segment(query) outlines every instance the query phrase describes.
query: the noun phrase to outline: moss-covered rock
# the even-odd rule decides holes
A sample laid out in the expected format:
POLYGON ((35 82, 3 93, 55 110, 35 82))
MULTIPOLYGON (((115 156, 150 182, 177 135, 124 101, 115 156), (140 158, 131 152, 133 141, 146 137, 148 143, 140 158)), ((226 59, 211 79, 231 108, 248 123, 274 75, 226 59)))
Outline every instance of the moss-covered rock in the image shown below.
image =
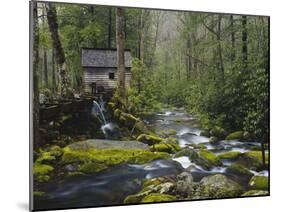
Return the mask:
POLYGON ((90 173, 100 171, 112 166, 124 163, 140 164, 147 163, 153 160, 158 159, 166 159, 171 158, 169 154, 162 152, 152 152, 148 150, 138 149, 114 149, 116 148, 108 149, 97 149, 93 148, 83 149, 73 149, 69 147, 65 147, 63 150, 64 152, 62 158, 62 162, 65 164, 70 164, 75 163, 80 164, 80 171, 87 173, 90 173))
POLYGON ((212 175, 205 177, 200 181, 200 185, 197 192, 198 192, 201 198, 218 198, 233 197, 237 197, 241 195, 243 191, 242 187, 237 183, 229 179, 224 175, 220 174, 215 174, 217 175, 212 175))
POLYGON ((236 163, 233 164, 226 169, 226 173, 236 176, 237 176, 242 180, 247 183, 248 183, 251 178, 252 176, 253 178, 253 174, 244 166, 240 164, 236 163))
POLYGON ((253 177, 252 177, 249 183, 249 187, 253 190, 268 190, 268 185, 269 187, 268 181, 268 177, 262 176, 255 176, 253 177))
MULTIPOLYGON (((262 155, 261 151, 250 151, 242 154, 238 157, 238 161, 237 162, 245 166, 249 169, 250 169, 258 171, 264 169, 262 159, 262 155)), ((269 158, 268 157, 268 153, 266 153, 265 156, 265 164, 267 167, 269 158)))
POLYGON ((195 156, 195 158, 191 157, 192 160, 199 165, 200 165, 204 168, 209 170, 210 169, 216 166, 221 166, 222 164, 222 163, 218 157, 213 153, 207 150, 200 150, 198 153, 198 157, 195 156))
POLYGON ((264 196, 269 194, 269 192, 268 191, 260 190, 250 190, 246 192, 241 195, 242 196, 264 196))
POLYGON ((142 134, 137 137, 137 141, 138 141, 151 145, 163 142, 166 139, 157 136, 145 134, 142 134))
POLYGON ((189 148, 185 148, 177 152, 174 156, 176 158, 186 156, 194 158, 195 158, 199 155, 195 152, 195 150, 189 148))
POLYGON ((161 144, 156 144, 151 147, 151 150, 159 152, 161 152, 174 153, 180 150, 180 148, 178 144, 164 143, 159 143, 161 144))
POLYGON ((168 194, 152 193, 144 197, 141 201, 143 203, 162 202, 175 201, 178 199, 176 197, 168 194))
POLYGON ((244 132, 242 131, 235 131, 237 132, 233 132, 228 135, 225 139, 226 140, 242 140, 243 138, 243 136, 244 132))
POLYGON ((219 154, 218 157, 221 159, 235 160, 243 153, 234 151, 232 152, 227 152, 219 154))

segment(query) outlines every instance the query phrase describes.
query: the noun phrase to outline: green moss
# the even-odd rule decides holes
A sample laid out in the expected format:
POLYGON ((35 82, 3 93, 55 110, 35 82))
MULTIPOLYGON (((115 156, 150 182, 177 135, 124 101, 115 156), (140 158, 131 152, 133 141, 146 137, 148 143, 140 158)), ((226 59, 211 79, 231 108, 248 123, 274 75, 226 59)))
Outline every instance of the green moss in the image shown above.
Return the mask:
POLYGON ((41 152, 40 156, 37 158, 36 163, 48 164, 51 163, 56 160, 56 157, 51 154, 51 152, 41 152))
POLYGON ((226 136, 226 131, 222 128, 218 126, 216 126, 212 128, 210 132, 210 135, 220 138, 224 138, 225 134, 226 136))
POLYGON ((33 193, 34 198, 35 197, 41 197, 45 195, 45 192, 35 191, 33 193))
POLYGON ((162 143, 160 144, 156 144, 152 146, 154 147, 151 147, 151 151, 152 150, 159 152, 175 153, 175 152, 180 150, 180 149, 179 145, 175 144, 166 143, 162 143))
POLYGON ((150 179, 144 180, 143 184, 143 188, 150 186, 156 186, 161 184, 162 182, 157 178, 152 178, 154 179, 150 179))
POLYGON ((126 204, 132 204, 139 203, 142 199, 143 197, 139 195, 130 195, 128 196, 127 196, 123 202, 126 204))
POLYGON ((72 149, 70 147, 66 147, 63 149, 64 153, 62 157, 62 161, 66 164, 73 163, 77 163, 81 164, 81 170, 86 171, 93 172, 102 170, 108 167, 124 163, 141 164, 149 162, 156 159, 166 159, 171 158, 169 154, 162 152, 158 152, 154 153, 148 150, 138 149, 114 149, 116 148, 108 149, 100 149, 90 148, 86 150, 72 149))
POLYGON ((198 154, 199 157, 197 158, 195 158, 195 162, 197 162, 202 166, 207 169, 209 169, 215 166, 219 166, 222 165, 222 164, 219 158, 213 153, 207 150, 200 150, 198 154))
POLYGON ((198 154, 192 149, 186 148, 184 149, 183 149, 178 152, 174 155, 175 158, 185 156, 187 156, 194 159, 198 157, 198 154))
POLYGON ((85 176, 85 173, 81 172, 77 171, 79 172, 70 172, 66 175, 69 177, 83 176, 85 176))
POLYGON ((242 196, 262 196, 270 194, 267 192, 269 191, 260 190, 250 190, 246 192, 241 195, 242 196))
POLYGON ((246 167, 240 164, 236 163, 235 163, 233 164, 229 167, 228 167, 226 171, 229 173, 237 175, 247 179, 247 183, 249 180, 253 175, 246 167))
POLYGON ((224 175, 220 174, 215 174, 217 175, 211 175, 203 178, 200 182, 199 193, 201 198, 217 198, 232 197, 236 197, 240 196, 243 191, 242 187, 237 183, 229 179, 224 175))
POLYGON ((243 138, 243 133, 245 132, 241 131, 235 131, 237 132, 233 132, 228 135, 225 139, 226 140, 242 140, 243 138))
POLYGON ((141 201, 143 203, 156 202, 160 202, 175 201, 178 199, 174 196, 166 194, 152 193, 144 197, 141 201))
MULTIPOLYGON (((262 162, 262 152, 260 151, 250 151, 243 154, 247 155, 246 156, 254 158, 260 162, 261 164, 262 162)), ((269 161, 268 153, 265 153, 265 162, 267 166, 268 164, 268 159, 269 161)))
POLYGON ((249 183, 250 188, 254 190, 268 190, 268 177, 262 176, 256 176, 252 177, 249 183))
POLYGON ((209 130, 204 130, 200 132, 200 136, 202 136, 209 137, 210 135, 210 134, 209 130))
POLYGON ((40 182, 38 183, 47 182, 50 180, 50 176, 47 174, 49 174, 55 169, 52 166, 44 164, 38 163, 40 162, 35 162, 33 168, 33 172, 35 181, 40 182))
POLYGON ((52 166, 44 164, 42 164, 38 162, 36 162, 33 167, 33 173, 35 176, 44 175, 48 174, 54 170, 54 168, 52 166))
POLYGON ((233 151, 235 152, 228 152, 222 153, 218 155, 218 158, 223 159, 235 160, 236 159, 242 154, 241 152, 237 152, 233 151))
POLYGON ((150 145, 162 142, 164 141, 164 139, 160 137, 151 135, 143 134, 142 134, 137 137, 137 141, 139 141, 150 145))
POLYGON ((101 171, 107 168, 107 166, 101 163, 97 163, 91 162, 90 163, 86 163, 81 166, 79 170, 83 173, 85 173, 89 174, 101 171))
POLYGON ((50 155, 55 156, 53 157, 57 158, 61 156, 63 152, 61 148, 59 146, 55 145, 51 147, 49 151, 50 153, 50 155))

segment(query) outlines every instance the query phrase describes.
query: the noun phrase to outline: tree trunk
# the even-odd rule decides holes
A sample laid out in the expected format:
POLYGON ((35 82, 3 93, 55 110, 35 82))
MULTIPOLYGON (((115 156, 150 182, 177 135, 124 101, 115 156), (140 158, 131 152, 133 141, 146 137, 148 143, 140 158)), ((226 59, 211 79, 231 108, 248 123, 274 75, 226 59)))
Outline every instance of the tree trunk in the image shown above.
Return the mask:
POLYGON ((141 11, 140 20, 140 27, 139 34, 140 50, 140 59, 143 64, 144 62, 144 22, 143 18, 144 20, 143 14, 144 16, 143 11, 141 11))
POLYGON ((39 69, 38 65, 39 59, 39 38, 38 19, 37 2, 31 2, 32 13, 33 15, 31 18, 33 19, 32 24, 33 22, 33 47, 32 45, 33 56, 32 60, 33 72, 33 100, 33 147, 36 148, 38 147, 40 142, 39 139, 39 106, 40 108, 39 101, 39 69))
POLYGON ((52 48, 52 90, 54 94, 57 90, 56 89, 56 72, 55 65, 56 67, 55 62, 54 48, 52 48))
POLYGON ((47 57, 47 53, 45 48, 44 47, 43 53, 43 57, 44 71, 44 77, 45 87, 48 88, 48 72, 47 57))
POLYGON ((233 62, 234 64, 236 54, 235 49, 235 35, 234 26, 234 22, 233 15, 230 16, 230 20, 231 36, 231 37, 231 61, 233 67, 233 62))
POLYGON ((217 35, 218 45, 218 49, 220 64, 220 68, 222 81, 224 81, 224 69, 223 58, 222 53, 221 38, 221 23, 222 17, 220 14, 218 17, 218 30, 217 35))
POLYGON ((111 46, 111 41, 112 27, 112 10, 111 6, 108 10, 108 47, 110 50, 111 46))
POLYGON ((51 3, 48 3, 47 10, 47 17, 48 21, 49 29, 51 33, 52 42, 54 50, 56 62, 58 66, 58 70, 60 77, 60 93, 63 98, 67 97, 69 93, 69 80, 67 74, 67 70, 65 60, 65 56, 61 43, 58 32, 58 28, 57 17, 55 6, 51 3))
POLYGON ((242 59, 243 65, 246 70, 247 66, 248 58, 248 54, 247 39, 248 35, 247 34, 247 16, 242 16, 242 59))
POLYGON ((116 34, 117 54, 117 71, 118 75, 117 86, 121 98, 125 98, 125 91, 126 93, 125 86, 125 62, 124 49, 125 43, 124 34, 124 9, 122 8, 117 8, 116 11, 116 34))

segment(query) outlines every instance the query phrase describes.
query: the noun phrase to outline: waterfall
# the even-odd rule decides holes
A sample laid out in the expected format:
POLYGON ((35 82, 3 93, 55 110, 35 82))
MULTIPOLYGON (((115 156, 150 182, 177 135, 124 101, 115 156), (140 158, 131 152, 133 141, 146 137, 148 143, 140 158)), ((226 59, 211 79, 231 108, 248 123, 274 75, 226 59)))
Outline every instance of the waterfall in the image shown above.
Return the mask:
POLYGON ((94 100, 93 102, 92 113, 96 115, 98 118, 100 114, 100 116, 102 120, 104 125, 108 124, 107 123, 103 112, 98 102, 94 100))

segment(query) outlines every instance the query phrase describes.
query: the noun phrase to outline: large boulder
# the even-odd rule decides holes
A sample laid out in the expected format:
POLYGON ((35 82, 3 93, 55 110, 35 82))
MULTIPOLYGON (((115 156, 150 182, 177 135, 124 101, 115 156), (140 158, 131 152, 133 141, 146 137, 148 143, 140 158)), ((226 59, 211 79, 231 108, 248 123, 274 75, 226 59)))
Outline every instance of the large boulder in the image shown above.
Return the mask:
POLYGON ((186 197, 190 195, 193 189, 193 178, 191 174, 187 172, 184 172, 177 176, 177 180, 176 184, 175 193, 181 196, 182 197, 186 197))
POLYGON ((243 191, 242 187, 237 183, 231 180, 224 175, 222 174, 215 174, 217 175, 212 175, 205 177, 200 181, 200 185, 197 192, 198 192, 201 198, 220 198, 233 197, 237 197, 241 195, 243 191))
POLYGON ((62 163, 66 165, 71 164, 78 164, 80 170, 75 170, 81 172, 88 173, 92 173, 100 171, 112 166, 118 165, 123 163, 140 164, 144 164, 156 159, 166 159, 171 158, 169 154, 162 152, 152 152, 149 150, 142 148, 136 148, 133 143, 139 143, 137 142, 117 141, 111 141, 113 143, 109 145, 107 141, 99 146, 97 146, 96 142, 78 142, 78 144, 72 144, 64 148, 63 147, 62 163))

